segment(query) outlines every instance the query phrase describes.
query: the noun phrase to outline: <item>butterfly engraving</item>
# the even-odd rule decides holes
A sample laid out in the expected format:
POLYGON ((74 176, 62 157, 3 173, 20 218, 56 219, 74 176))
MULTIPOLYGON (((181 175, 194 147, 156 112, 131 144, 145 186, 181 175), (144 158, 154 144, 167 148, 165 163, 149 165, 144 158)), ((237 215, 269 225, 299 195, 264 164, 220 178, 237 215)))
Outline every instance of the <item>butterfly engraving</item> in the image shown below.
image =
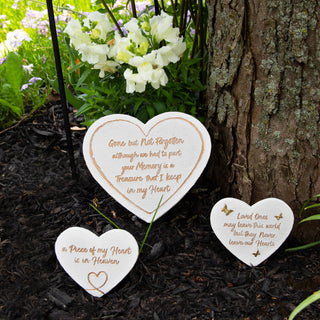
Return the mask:
POLYGON ((259 254, 260 256, 260 253, 259 248, 256 253, 252 253, 256 258, 259 254))
POLYGON ((282 217, 283 219, 283 214, 281 213, 277 216, 274 217, 278 220, 280 220, 282 217))
POLYGON ((223 212, 226 214, 227 217, 232 211, 233 213, 233 210, 227 208, 227 204, 225 204, 224 208, 220 211, 223 212))

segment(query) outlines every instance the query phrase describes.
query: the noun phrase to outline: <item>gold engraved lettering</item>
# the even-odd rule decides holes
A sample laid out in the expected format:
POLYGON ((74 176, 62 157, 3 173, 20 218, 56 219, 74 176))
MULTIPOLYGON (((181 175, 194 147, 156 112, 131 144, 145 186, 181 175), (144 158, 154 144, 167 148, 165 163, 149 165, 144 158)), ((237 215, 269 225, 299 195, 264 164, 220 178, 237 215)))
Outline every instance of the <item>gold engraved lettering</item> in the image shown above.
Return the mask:
POLYGON ((156 193, 163 193, 170 192, 170 190, 171 190, 169 185, 167 185, 164 187, 160 187, 156 185, 151 185, 150 184, 149 189, 151 193, 151 194, 156 193))
POLYGON ((149 157, 155 157, 160 158, 160 150, 157 152, 155 152, 149 151, 149 157))
POLYGON ((138 140, 130 141, 129 139, 128 144, 128 146, 138 146, 138 140))
POLYGON ((237 218, 238 219, 245 219, 252 220, 253 216, 253 212, 252 214, 242 214, 238 213, 237 218))
POLYGON ((255 219, 256 220, 268 220, 268 216, 266 215, 261 215, 257 213, 257 215, 256 213, 254 217, 255 219))
POLYGON ((153 138, 145 139, 147 138, 142 138, 140 144, 142 146, 149 146, 154 144, 154 142, 153 138))
POLYGON ((166 150, 169 145, 183 144, 184 142, 184 140, 180 138, 174 137, 167 139, 165 139, 161 137, 157 137, 155 140, 155 143, 158 145, 164 145, 164 150, 166 150))
POLYGON ((113 154, 112 157, 114 159, 124 159, 129 158, 131 163, 132 162, 135 158, 139 158, 139 154, 136 152, 135 152, 128 154, 120 152, 113 154))
POLYGON ((110 250, 112 255, 125 254, 126 254, 130 255, 132 252, 131 248, 129 247, 125 249, 121 249, 121 248, 115 246, 111 246, 110 250))
POLYGON ((230 227, 231 228, 231 232, 233 232, 235 228, 236 224, 237 223, 224 223, 224 227, 230 227))
POLYGON ((177 150, 179 151, 173 151, 169 152, 168 158, 170 159, 172 157, 177 156, 179 156, 177 157, 182 156, 182 154, 181 150, 177 150))
POLYGON ((161 163, 157 163, 147 164, 143 162, 138 162, 135 169, 138 170, 157 170, 156 173, 157 176, 160 172, 162 168, 162 164, 161 163))
POLYGON ((116 141, 112 139, 111 139, 108 144, 109 147, 125 147, 126 145, 127 144, 123 141, 116 141))
POLYGON ((69 252, 71 253, 75 252, 76 253, 87 253, 88 251, 88 249, 86 248, 79 248, 74 245, 70 245, 69 248, 69 252))
POLYGON ((97 253, 102 253, 103 254, 102 257, 105 258, 108 252, 108 248, 98 248, 97 251, 97 253))
POLYGON ((136 182, 141 181, 139 182, 143 181, 143 177, 139 176, 133 176, 131 177, 118 175, 116 176, 114 177, 116 177, 116 181, 117 183, 128 182, 136 182))
POLYGON ((268 246, 272 247, 275 246, 274 242, 272 241, 267 242, 260 240, 256 240, 256 243, 258 247, 261 246, 259 247, 264 246, 268 246))
POLYGON ((94 267, 95 265, 104 264, 119 264, 119 260, 113 259, 107 258, 109 259, 103 259, 99 257, 94 256, 93 258, 92 256, 92 260, 94 267))
POLYGON ((178 183, 182 176, 181 174, 175 175, 171 175, 167 173, 166 176, 166 181, 173 180, 174 180, 178 183))
POLYGON ((132 166, 122 166, 122 170, 121 174, 122 176, 125 172, 125 171, 129 170, 133 170, 134 168, 133 164, 132 166))

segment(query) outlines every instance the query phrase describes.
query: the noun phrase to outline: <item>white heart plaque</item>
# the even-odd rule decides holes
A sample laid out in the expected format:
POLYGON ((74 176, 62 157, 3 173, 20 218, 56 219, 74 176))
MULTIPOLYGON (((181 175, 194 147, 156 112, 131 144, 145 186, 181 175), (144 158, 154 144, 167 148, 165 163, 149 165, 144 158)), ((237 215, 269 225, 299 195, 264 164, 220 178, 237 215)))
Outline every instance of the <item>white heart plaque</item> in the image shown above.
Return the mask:
POLYGON ((217 237, 228 250, 239 259, 249 266, 256 266, 262 262, 275 252, 287 238, 293 228, 294 216, 292 210, 286 203, 279 199, 275 198, 268 198, 260 201, 251 206, 240 200, 233 198, 225 198, 216 203, 211 212, 211 225, 214 232, 217 237))
POLYGON ((62 232, 57 239, 55 245, 55 251, 58 261, 71 278, 89 293, 96 297, 100 297, 108 292, 120 282, 129 272, 135 264, 138 257, 138 245, 135 239, 131 234, 124 230, 115 229, 107 232, 98 237, 93 233, 86 229, 78 227, 71 227, 62 232))
POLYGON ((145 124, 132 116, 118 114, 106 116, 96 121, 88 130, 84 139, 83 150, 85 161, 91 173, 98 183, 115 199, 126 208, 140 218, 150 223, 162 195, 163 199, 154 220, 159 218, 178 202, 189 190, 199 177, 206 165, 211 151, 211 143, 209 134, 200 121, 189 115, 177 112, 167 112, 154 117, 145 124))

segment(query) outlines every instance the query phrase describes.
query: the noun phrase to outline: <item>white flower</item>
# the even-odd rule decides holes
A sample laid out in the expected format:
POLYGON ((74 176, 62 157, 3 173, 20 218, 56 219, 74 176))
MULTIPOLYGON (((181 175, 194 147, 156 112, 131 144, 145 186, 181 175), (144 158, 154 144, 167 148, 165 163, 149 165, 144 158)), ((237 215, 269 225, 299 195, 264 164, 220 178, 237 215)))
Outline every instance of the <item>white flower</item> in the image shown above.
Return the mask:
POLYGON ((139 56, 135 56, 130 59, 128 63, 132 66, 137 68, 146 62, 151 64, 155 64, 156 52, 157 51, 152 51, 152 52, 143 56, 144 57, 139 56))
POLYGON ((115 37, 115 43, 117 54, 116 53, 116 58, 119 62, 120 63, 128 63, 131 58, 135 56, 134 55, 130 50, 129 52, 129 48, 131 44, 130 39, 126 37, 121 37, 117 35, 115 37))
POLYGON ((88 45, 84 44, 78 47, 79 54, 80 52, 82 61, 86 61, 91 64, 94 64, 103 62, 106 60, 106 56, 109 50, 109 46, 107 44, 103 44, 99 45, 94 43, 92 43, 88 45))
POLYGON ((164 40, 168 42, 175 42, 179 36, 179 28, 173 28, 172 26, 172 22, 173 18, 167 14, 163 11, 162 10, 161 15, 155 16, 150 19, 151 34, 159 44, 162 40, 164 40))
POLYGON ((126 29, 129 33, 127 37, 130 41, 130 46, 134 45, 135 49, 135 52, 140 55, 144 55, 147 51, 149 47, 149 45, 148 41, 146 37, 144 37, 138 24, 138 20, 136 18, 132 18, 129 22, 124 25, 126 29))
POLYGON ((133 74, 132 70, 128 69, 126 69, 124 73, 124 76, 126 80, 126 91, 127 93, 140 92, 144 92, 146 87, 146 81, 142 79, 142 78, 140 74, 133 74))
POLYGON ((183 42, 182 38, 178 38, 176 42, 168 44, 169 45, 164 46, 157 50, 157 56, 155 60, 155 63, 161 67, 166 66, 170 63, 175 63, 180 60, 180 58, 185 50, 186 48, 186 44, 187 43, 183 42))
POLYGON ((28 64, 30 65, 24 65, 22 66, 24 71, 30 74, 32 73, 34 65, 32 64, 28 64))
POLYGON ((103 63, 106 61, 106 57, 110 50, 109 44, 97 44, 91 41, 91 38, 89 34, 83 32, 81 26, 80 22, 77 20, 71 20, 66 27, 65 31, 70 37, 70 42, 81 55, 82 61, 86 61, 91 64, 103 63))
MULTIPOLYGON (((159 89, 160 85, 164 86, 168 83, 168 78, 164 70, 160 67, 155 64, 156 51, 154 51, 142 57, 137 56, 130 59, 129 64, 137 68, 137 73, 133 74, 131 70, 130 77, 125 78, 131 80, 137 81, 138 78, 141 82, 150 83, 154 89, 159 89)), ((128 86, 128 80, 127 81, 127 87, 134 91, 128 91, 131 92, 137 91, 136 86, 134 86, 130 83, 128 86)), ((137 92, 143 92, 145 89, 142 91, 137 92)))
POLYGON ((138 20, 136 18, 132 18, 129 22, 124 25, 124 26, 127 30, 129 32, 135 33, 139 31, 139 29, 138 20))
POLYGON ((13 31, 7 33, 6 37, 6 41, 15 49, 22 45, 23 41, 32 41, 27 32, 26 32, 22 29, 17 29, 13 31))
POLYGON ((113 31, 112 25, 111 24, 106 14, 103 14, 97 11, 95 12, 91 12, 88 16, 84 21, 84 26, 90 28, 91 28, 90 21, 92 22, 96 22, 97 24, 93 30, 98 30, 99 32, 99 39, 106 40, 107 33, 113 31))
POLYGON ((69 35, 71 44, 75 47, 76 51, 80 47, 84 45, 90 45, 91 43, 90 35, 83 32, 82 33, 82 28, 80 22, 77 20, 72 19, 68 24, 65 30, 65 34, 66 33, 69 35))
POLYGON ((103 78, 105 74, 105 72, 109 72, 114 73, 117 71, 117 67, 119 66, 119 63, 112 60, 107 60, 104 62, 98 63, 94 65, 94 69, 100 69, 99 76, 101 78, 103 78))
POLYGON ((16 49, 12 47, 8 42, 9 41, 5 41, 0 43, 0 59, 2 59, 6 57, 8 53, 15 50, 16 49))
POLYGON ((138 69, 138 73, 144 81, 145 80, 151 84, 154 89, 159 89, 160 85, 164 86, 168 83, 168 78, 165 72, 162 68, 157 68, 153 65, 147 62, 145 62, 145 63, 139 66, 138 69))

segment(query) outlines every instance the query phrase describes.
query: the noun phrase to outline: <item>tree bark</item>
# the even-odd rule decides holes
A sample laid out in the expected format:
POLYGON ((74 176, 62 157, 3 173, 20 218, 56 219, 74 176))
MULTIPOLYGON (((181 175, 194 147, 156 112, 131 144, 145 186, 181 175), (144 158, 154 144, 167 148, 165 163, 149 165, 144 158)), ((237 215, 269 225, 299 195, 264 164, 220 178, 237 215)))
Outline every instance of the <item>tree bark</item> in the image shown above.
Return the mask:
MULTIPOLYGON (((208 7, 209 34, 208 97, 208 126, 213 142, 213 153, 209 172, 216 184, 220 186, 223 196, 233 196, 251 204, 268 197, 277 197, 288 203, 296 214, 305 200, 320 192, 319 145, 320 137, 320 3, 314 0, 209 0, 208 7)), ((314 235, 320 231, 315 228, 314 235)))

